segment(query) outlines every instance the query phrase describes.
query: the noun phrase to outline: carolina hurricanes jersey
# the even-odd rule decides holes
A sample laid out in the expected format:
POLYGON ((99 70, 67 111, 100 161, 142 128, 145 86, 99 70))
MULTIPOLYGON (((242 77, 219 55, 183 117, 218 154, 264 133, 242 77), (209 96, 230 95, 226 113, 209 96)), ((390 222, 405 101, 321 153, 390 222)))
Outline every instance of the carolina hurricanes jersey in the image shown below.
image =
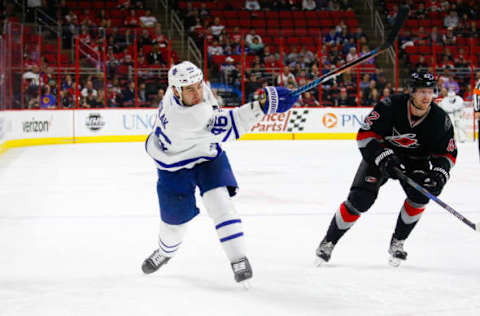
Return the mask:
POLYGON ((183 106, 173 93, 171 87, 169 87, 159 107, 153 131, 147 139, 145 146, 147 153, 153 158, 157 168, 169 171, 174 171, 184 168, 191 168, 199 163, 215 159, 223 151, 218 143, 236 139, 249 130, 251 126, 260 121, 264 115, 258 101, 253 102, 231 110, 216 109, 217 103, 210 89, 204 83, 204 101, 193 106, 183 106))
POLYGON ((454 138, 454 129, 448 114, 433 102, 425 115, 421 117, 414 117, 411 113, 409 95, 403 94, 393 96, 378 103, 366 118, 357 135, 358 145, 364 159, 373 164, 376 156, 386 147, 392 149, 407 166, 409 161, 428 160, 435 167, 440 167, 448 172, 455 165, 457 150, 454 138))

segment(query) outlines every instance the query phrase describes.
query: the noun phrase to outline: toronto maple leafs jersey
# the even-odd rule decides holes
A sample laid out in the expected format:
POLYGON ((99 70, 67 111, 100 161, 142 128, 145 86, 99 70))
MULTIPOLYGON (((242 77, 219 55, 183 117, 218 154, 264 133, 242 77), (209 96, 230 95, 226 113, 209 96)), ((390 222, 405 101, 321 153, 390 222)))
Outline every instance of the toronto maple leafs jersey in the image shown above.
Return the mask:
POLYGON ((162 101, 160 102, 154 127, 145 144, 146 151, 153 159, 158 169, 174 171, 184 168, 191 168, 199 163, 215 159, 223 151, 218 143, 236 139, 246 132, 256 123, 261 120, 264 114, 258 102, 248 103, 238 108, 225 110, 217 107, 217 103, 210 89, 204 83, 204 101, 193 106, 183 106, 174 95, 171 87, 168 88, 162 101))
POLYGON ((457 150, 454 138, 454 129, 448 114, 433 102, 425 115, 421 117, 416 117, 411 114, 409 94, 395 95, 378 103, 366 118, 357 135, 357 143, 364 159, 373 164, 376 156, 385 148, 391 148, 407 166, 419 160, 429 161, 433 167, 440 167, 448 172, 455 165, 457 150))

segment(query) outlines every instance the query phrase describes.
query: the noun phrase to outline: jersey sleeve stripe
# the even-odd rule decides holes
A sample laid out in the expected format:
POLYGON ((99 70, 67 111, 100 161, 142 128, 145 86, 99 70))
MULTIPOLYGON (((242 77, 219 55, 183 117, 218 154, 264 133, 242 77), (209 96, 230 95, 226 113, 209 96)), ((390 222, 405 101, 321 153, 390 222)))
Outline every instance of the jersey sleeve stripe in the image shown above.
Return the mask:
POLYGON ((441 158, 445 158, 449 161, 450 167, 453 167, 455 165, 456 161, 456 157, 450 154, 439 154, 437 155, 433 155, 433 157, 441 158))
POLYGON ((231 109, 229 112, 232 123, 232 126, 235 134, 235 138, 238 139, 240 137, 237 129, 235 121, 233 116, 233 112, 231 109))
POLYGON ((371 141, 375 139, 380 140, 381 138, 382 137, 374 132, 368 131, 370 132, 359 131, 357 135, 357 143, 359 148, 365 148, 368 144, 371 141))

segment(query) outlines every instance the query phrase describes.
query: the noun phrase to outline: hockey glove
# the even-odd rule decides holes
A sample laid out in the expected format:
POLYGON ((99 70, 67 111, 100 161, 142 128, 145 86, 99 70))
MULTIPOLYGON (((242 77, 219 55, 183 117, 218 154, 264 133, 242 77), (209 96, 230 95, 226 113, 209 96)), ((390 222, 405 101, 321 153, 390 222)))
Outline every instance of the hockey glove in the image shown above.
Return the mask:
POLYGON ((441 192, 444 186, 448 180, 449 176, 448 172, 444 169, 439 167, 435 167, 428 173, 428 177, 424 180, 423 187, 426 189, 431 193, 436 196, 438 196, 441 192))
POLYGON ((387 177, 394 179, 398 179, 397 170, 404 172, 405 168, 400 160, 396 154, 390 149, 385 149, 380 152, 375 158, 374 162, 379 168, 382 174, 383 174, 387 177))
MULTIPOLYGON (((420 204, 427 204, 430 199, 409 184, 401 180, 401 184, 408 198, 413 202, 420 204)), ((414 170, 407 173, 407 176, 420 185, 425 187, 425 181, 429 176, 427 172, 423 170, 414 170)))
POLYGON ((267 87, 263 89, 263 95, 260 97, 265 99, 265 104, 263 110, 265 114, 282 113, 288 111, 294 104, 298 100, 298 96, 291 95, 292 91, 286 88, 280 87, 267 86, 267 87))

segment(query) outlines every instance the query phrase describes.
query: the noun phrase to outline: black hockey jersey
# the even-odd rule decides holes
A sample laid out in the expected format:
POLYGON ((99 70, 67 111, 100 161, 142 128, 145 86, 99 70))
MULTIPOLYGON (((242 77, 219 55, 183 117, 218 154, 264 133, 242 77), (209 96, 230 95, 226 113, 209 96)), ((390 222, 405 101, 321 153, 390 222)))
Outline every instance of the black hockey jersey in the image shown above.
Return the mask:
POLYGON ((378 103, 366 118, 357 135, 357 143, 364 159, 368 162, 373 163, 376 156, 387 147, 393 150, 407 167, 418 161, 429 161, 433 167, 440 167, 448 172, 454 166, 457 155, 457 150, 454 138, 454 129, 448 115, 434 101, 425 115, 420 118, 416 118, 411 114, 408 94, 393 96, 378 103))

